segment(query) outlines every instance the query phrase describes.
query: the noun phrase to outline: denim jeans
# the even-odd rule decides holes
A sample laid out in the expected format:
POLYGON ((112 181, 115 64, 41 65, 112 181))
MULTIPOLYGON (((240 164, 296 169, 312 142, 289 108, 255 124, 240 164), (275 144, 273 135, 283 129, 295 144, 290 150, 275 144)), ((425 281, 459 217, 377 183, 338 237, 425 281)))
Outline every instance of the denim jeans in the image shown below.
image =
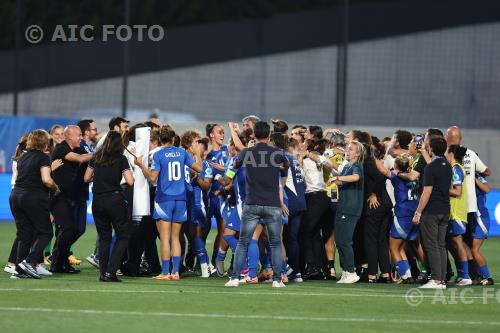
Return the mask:
POLYGON ((265 221, 271 246, 271 258, 273 270, 273 281, 281 281, 281 275, 282 264, 281 229, 282 226, 281 221, 282 215, 281 208, 269 206, 249 205, 244 205, 243 208, 240 234, 235 253, 234 267, 232 279, 239 278, 240 271, 247 259, 248 248, 254 232, 259 221, 261 220, 265 221))

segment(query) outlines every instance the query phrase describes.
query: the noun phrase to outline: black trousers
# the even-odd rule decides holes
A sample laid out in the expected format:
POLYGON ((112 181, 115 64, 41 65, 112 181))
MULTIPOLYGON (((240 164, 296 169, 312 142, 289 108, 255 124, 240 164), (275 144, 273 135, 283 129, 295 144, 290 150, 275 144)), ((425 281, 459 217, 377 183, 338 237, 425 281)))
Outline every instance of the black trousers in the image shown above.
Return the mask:
POLYGON ((100 270, 101 274, 108 273, 115 274, 121 262, 127 248, 131 230, 131 223, 128 214, 128 205, 121 191, 107 194, 94 194, 93 201, 93 215, 99 239, 99 250, 98 254, 100 270), (115 230, 116 238, 116 242, 110 256, 110 249, 113 229, 115 230))
POLYGON ((87 215, 87 205, 86 201, 77 201, 76 203, 75 201, 74 211, 75 233, 73 243, 74 243, 84 234, 86 229, 87 215))
POLYGON ((389 228, 392 217, 392 213, 390 209, 378 209, 372 212, 368 210, 364 218, 364 248, 366 249, 365 254, 368 264, 368 275, 376 275, 379 268, 381 273, 390 273, 389 244, 388 246, 389 228))
POLYGON ((16 264, 25 260, 31 264, 36 264, 40 263, 41 256, 45 247, 50 241, 53 235, 49 211, 49 201, 48 194, 41 192, 34 192, 36 191, 26 192, 13 190, 9 199, 12 210, 16 223, 16 237, 18 241, 16 264))
POLYGON ((326 256, 323 239, 320 230, 325 229, 325 224, 329 223, 333 224, 333 220, 328 218, 330 214, 330 200, 326 194, 326 192, 315 192, 311 193, 306 193, 306 199, 307 209, 303 217, 301 224, 302 243, 301 248, 303 252, 303 258, 306 269, 320 269, 325 266, 326 256))
POLYGON ((57 233, 56 242, 52 254, 52 259, 51 268, 56 270, 68 265, 68 257, 70 254, 70 248, 76 239, 77 231, 77 225, 75 221, 75 212, 76 206, 74 201, 62 195, 53 198, 52 204, 52 212, 56 226, 57 233))
POLYGON ((431 270, 431 276, 433 280, 442 281, 446 280, 447 264, 446 236, 449 218, 449 214, 438 214, 434 215, 428 214, 423 214, 421 218, 420 229, 420 233, 423 247, 424 247, 429 265, 431 270))

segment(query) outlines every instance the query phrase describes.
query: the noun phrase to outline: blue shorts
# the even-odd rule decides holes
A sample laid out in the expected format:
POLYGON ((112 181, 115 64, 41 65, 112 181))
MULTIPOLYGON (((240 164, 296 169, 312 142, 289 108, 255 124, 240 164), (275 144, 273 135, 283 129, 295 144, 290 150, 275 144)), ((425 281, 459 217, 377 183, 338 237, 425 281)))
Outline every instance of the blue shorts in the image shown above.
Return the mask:
POLYGON ((238 205, 232 207, 224 201, 221 206, 221 215, 225 223, 225 228, 238 232, 240 231, 241 220, 242 212, 242 205, 238 204, 238 205))
POLYGON ((187 214, 186 201, 180 200, 174 201, 165 201, 159 203, 155 201, 154 205, 154 209, 153 218, 157 220, 160 219, 169 222, 174 222, 178 223, 183 222, 187 220, 187 214))
POLYGON ((219 197, 211 195, 209 195, 208 204, 208 212, 207 216, 208 220, 211 220, 213 216, 214 217, 218 220, 222 220, 223 218, 221 214, 221 201, 219 197))
POLYGON ((450 220, 448 224, 448 228, 447 233, 450 236, 458 236, 466 234, 467 222, 464 221, 450 220))
POLYGON ((205 204, 203 200, 199 203, 195 202, 195 198, 194 194, 187 196, 187 220, 190 226, 197 226, 205 230, 207 223, 206 215, 205 204))
POLYGON ((393 223, 390 230, 390 236, 397 239, 401 239, 408 240, 412 241, 416 239, 419 231, 419 225, 417 225, 412 223, 412 217, 398 217, 394 216, 393 223))
POLYGON ((476 239, 485 239, 488 237, 490 226, 490 219, 488 215, 484 215, 480 216, 479 213, 476 218, 473 222, 471 226, 472 226, 473 238, 476 239))

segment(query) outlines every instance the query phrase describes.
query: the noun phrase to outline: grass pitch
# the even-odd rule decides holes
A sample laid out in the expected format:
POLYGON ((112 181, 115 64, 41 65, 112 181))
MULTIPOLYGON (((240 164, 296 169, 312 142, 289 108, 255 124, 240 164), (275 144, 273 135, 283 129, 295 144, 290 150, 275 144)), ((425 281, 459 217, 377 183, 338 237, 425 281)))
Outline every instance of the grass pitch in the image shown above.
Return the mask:
MULTIPOLYGON (((500 332, 500 287, 473 287, 462 289, 451 287, 443 292, 428 291, 420 292, 411 285, 371 285, 367 284, 339 285, 329 281, 314 281, 288 285, 283 289, 272 289, 269 284, 242 285, 238 288, 224 288, 225 278, 210 278, 188 277, 177 281, 155 281, 148 278, 124 278, 121 284, 99 283, 96 269, 85 262, 79 267, 82 271, 79 275, 58 275, 40 280, 11 280, 6 272, 0 274, 0 332, 239 332, 386 332, 392 330, 407 332, 469 332, 474 330, 482 332, 500 332)), ((493 238, 486 241, 484 248, 493 277, 500 277, 500 239, 493 238)), ((11 223, 0 223, 0 252, 6 260, 15 234, 15 225, 11 223)), ((76 244, 76 255, 82 260, 94 249, 95 235, 95 226, 88 225, 87 233, 76 244)))

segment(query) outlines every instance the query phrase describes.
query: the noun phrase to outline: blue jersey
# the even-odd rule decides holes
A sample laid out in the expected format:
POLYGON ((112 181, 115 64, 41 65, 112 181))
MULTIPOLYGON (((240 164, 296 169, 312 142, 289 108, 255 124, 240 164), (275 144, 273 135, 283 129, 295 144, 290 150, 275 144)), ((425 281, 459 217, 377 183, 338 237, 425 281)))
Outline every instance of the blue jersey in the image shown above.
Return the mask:
MULTIPOLYGON (((217 164, 223 167, 225 166, 227 161, 229 157, 228 153, 228 149, 226 145, 224 145, 218 150, 214 150, 209 153, 206 158, 207 162, 217 164)), ((217 190, 222 188, 220 183, 213 181, 210 191, 211 196, 217 190)), ((212 174, 214 178, 218 174, 222 176, 224 175, 224 171, 219 170, 214 167, 210 167, 212 168, 212 174)))
POLYGON ((237 201, 242 203, 245 201, 246 191, 246 170, 243 166, 239 168, 234 168, 233 163, 236 157, 232 157, 226 167, 226 175, 230 176, 233 180, 233 186, 237 201), (235 176, 231 176, 231 172, 233 172, 235 176))
POLYGON ((290 165, 287 180, 286 186, 284 187, 288 200, 288 207, 291 212, 306 211, 305 189, 303 173, 298 160, 295 156, 289 153, 285 153, 285 155, 288 160, 290 165))
MULTIPOLYGON (((486 193, 481 190, 476 186, 475 189, 476 193, 478 210, 480 214, 483 218, 488 218, 489 220, 489 212, 486 206, 486 193)), ((488 183, 485 177, 484 177, 480 175, 476 175, 476 177, 481 183, 486 184, 488 183)))
POLYGON ((393 171, 391 174, 390 179, 394 188, 395 205, 394 207, 395 217, 409 217, 413 216, 415 212, 418 205, 418 198, 417 183, 414 181, 406 181, 400 178, 393 171))
MULTIPOLYGON (((201 205, 203 199, 204 200, 206 201, 206 197, 204 195, 203 196, 204 192, 203 190, 195 179, 191 182, 194 193, 194 198, 195 204, 200 205, 201 205)), ((198 174, 199 178, 204 180, 213 178, 212 168, 210 166, 207 161, 202 161, 202 172, 198 174)))
POLYGON ((159 172, 155 201, 159 202, 181 200, 186 200, 186 179, 185 166, 190 167, 194 162, 194 160, 184 149, 176 147, 164 147, 153 155, 153 161, 151 169, 159 172))

